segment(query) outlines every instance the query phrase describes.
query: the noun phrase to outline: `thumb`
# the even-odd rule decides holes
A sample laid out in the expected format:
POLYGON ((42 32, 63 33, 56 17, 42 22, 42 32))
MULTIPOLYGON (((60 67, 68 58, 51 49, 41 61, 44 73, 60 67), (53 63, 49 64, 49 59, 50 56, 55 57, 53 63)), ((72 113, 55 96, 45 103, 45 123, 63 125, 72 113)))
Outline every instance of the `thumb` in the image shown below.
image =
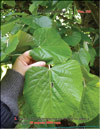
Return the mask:
POLYGON ((34 67, 37 66, 41 66, 42 67, 46 65, 46 62, 42 61, 40 61, 29 65, 28 67, 30 68, 34 66, 34 67))

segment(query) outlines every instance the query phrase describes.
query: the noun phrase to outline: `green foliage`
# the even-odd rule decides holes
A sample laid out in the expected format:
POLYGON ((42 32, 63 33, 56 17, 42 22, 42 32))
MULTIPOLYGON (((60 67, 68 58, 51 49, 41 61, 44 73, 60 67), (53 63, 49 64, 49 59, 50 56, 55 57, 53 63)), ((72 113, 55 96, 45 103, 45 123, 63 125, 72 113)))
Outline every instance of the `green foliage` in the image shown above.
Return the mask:
POLYGON ((33 67, 27 71, 26 76, 26 78, 24 90, 25 101, 29 104, 31 109, 37 117, 42 118, 66 118, 76 110, 78 109, 81 99, 82 91, 83 87, 82 86, 82 75, 79 64, 76 62, 78 61, 70 60, 65 63, 57 65, 49 69, 44 67, 33 67), (77 72, 77 76, 76 75, 77 72), (34 77, 34 81, 33 79, 34 77))
POLYGON ((60 36, 56 31, 57 30, 51 29, 53 28, 47 29, 42 28, 37 30, 34 33, 34 47, 32 51, 31 50, 30 55, 36 60, 43 60, 50 64, 55 64, 59 63, 58 64, 63 62, 70 58, 71 56, 71 51, 68 45, 62 40, 60 36))
POLYGON ((91 43, 91 41, 87 34, 81 33, 81 36, 83 41, 88 41, 86 42, 91 43))
MULTIPOLYGON (((99 87, 99 78, 95 74, 97 74, 96 68, 98 64, 94 61, 99 57, 98 50, 98 46, 99 38, 98 29, 83 22, 85 18, 80 14, 79 15, 77 6, 78 2, 72 1, 23 1, 6 1, 2 0, 1 5, 1 60, 2 66, 8 64, 9 62, 12 64, 18 55, 26 51, 31 49, 30 56, 32 56, 34 60, 38 61, 41 60, 46 61, 47 65, 49 65, 49 68, 43 67, 32 67, 26 72, 25 79, 24 95, 19 99, 19 107, 20 111, 19 116, 23 120, 20 122, 26 122, 25 118, 32 118, 30 117, 39 118, 65 118, 70 120, 78 124, 84 123, 89 126, 94 119, 95 122, 98 118, 98 105, 99 99, 98 95, 99 87), (93 74, 89 73, 93 70, 93 74)), ((30 128, 29 120, 26 125, 20 123, 16 126, 19 128, 30 128)), ((42 127, 52 127, 47 125, 41 126, 42 127)), ((88 23, 92 23, 91 22, 88 18, 88 23)), ((95 26, 95 19, 93 24, 95 26)), ((36 125, 33 127, 40 127, 36 125)))
POLYGON ((8 5, 9 6, 14 7, 16 3, 15 2, 14 0, 10 1, 3 0, 3 3, 8 5))
POLYGON ((65 41, 71 46, 75 46, 80 43, 81 39, 81 34, 78 32, 72 32, 72 34, 67 36, 66 35, 65 41))
POLYGON ((82 96, 80 104, 79 109, 75 111, 76 112, 72 115, 75 116, 77 119, 78 117, 78 120, 74 120, 77 124, 81 123, 85 123, 90 121, 94 118, 99 114, 99 90, 98 83, 99 79, 98 77, 87 72, 84 68, 85 67, 82 67, 82 71, 84 80, 84 87, 83 89, 82 96))
POLYGON ((90 66, 93 66, 96 55, 96 50, 92 47, 90 47, 89 52, 91 57, 90 62, 90 66))
POLYGON ((52 24, 51 19, 46 16, 42 16, 38 17, 34 16, 29 16, 21 19, 24 24, 25 22, 25 24, 30 26, 28 27, 33 27, 31 28, 36 29, 42 27, 47 28, 52 26, 52 24), (46 23, 46 24, 45 25, 45 23, 46 23))
POLYGON ((13 21, 8 23, 1 26, 2 33, 2 37, 3 36, 9 32, 11 32, 15 25, 15 23, 19 20, 15 20, 13 21))
POLYGON ((89 65, 90 59, 90 55, 88 51, 87 51, 83 48, 81 48, 78 52, 74 52, 73 55, 73 59, 76 59, 79 63, 87 68, 87 70, 89 70, 88 63, 89 65))
POLYGON ((5 59, 6 56, 8 56, 11 52, 13 52, 16 48, 18 44, 19 41, 17 36, 15 35, 9 38, 9 40, 7 44, 7 41, 6 41, 6 44, 4 42, 2 42, 2 45, 4 45, 4 46, 2 46, 2 48, 1 48, 1 61, 5 59), (5 45, 4 45, 5 44, 5 45))
POLYGON ((42 2, 44 1, 34 1, 33 4, 30 5, 29 10, 32 14, 37 14, 37 12, 39 5, 46 5, 46 2, 48 1, 42 2))
POLYGON ((23 31, 19 30, 17 34, 16 35, 18 38, 19 42, 16 48, 16 51, 20 52, 24 51, 23 52, 28 49, 32 47, 34 44, 33 37, 29 34, 23 31))
POLYGON ((72 4, 72 1, 60 1, 57 3, 57 7, 56 5, 57 9, 69 8, 68 7, 72 4))

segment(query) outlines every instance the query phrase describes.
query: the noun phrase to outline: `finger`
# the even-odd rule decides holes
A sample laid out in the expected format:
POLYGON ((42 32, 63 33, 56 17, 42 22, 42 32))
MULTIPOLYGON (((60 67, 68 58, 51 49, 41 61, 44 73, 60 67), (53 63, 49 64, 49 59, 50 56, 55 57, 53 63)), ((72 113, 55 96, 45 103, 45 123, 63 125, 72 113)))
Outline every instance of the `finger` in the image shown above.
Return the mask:
POLYGON ((29 53, 30 53, 31 50, 27 50, 29 51, 24 52, 22 55, 30 59, 32 59, 32 58, 29 53))
POLYGON ((42 67, 46 65, 46 62, 42 61, 38 61, 40 62, 37 62, 28 66, 29 68, 35 66, 33 67, 37 66, 41 66, 42 67))
POLYGON ((29 65, 32 59, 34 61, 30 55, 31 54, 29 54, 31 50, 29 50, 25 52, 20 56, 19 57, 20 60, 28 65, 28 63, 29 65))

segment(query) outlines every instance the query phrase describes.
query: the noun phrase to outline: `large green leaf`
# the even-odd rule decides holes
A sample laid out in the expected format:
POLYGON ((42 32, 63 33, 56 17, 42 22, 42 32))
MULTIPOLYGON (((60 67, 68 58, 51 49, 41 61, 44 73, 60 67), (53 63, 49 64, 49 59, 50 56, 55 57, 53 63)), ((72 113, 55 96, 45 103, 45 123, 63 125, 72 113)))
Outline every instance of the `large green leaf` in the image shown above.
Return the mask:
POLYGON ((52 22, 50 18, 46 16, 40 16, 42 17, 38 16, 40 17, 31 16, 27 16, 29 17, 25 17, 21 19, 22 21, 23 22, 28 25, 34 29, 41 28, 41 27, 46 28, 48 28, 52 26, 52 22))
POLYGON ((85 123, 90 121, 96 117, 99 113, 99 89, 98 82, 99 84, 99 79, 98 77, 94 75, 89 73, 82 67, 82 71, 84 79, 84 87, 81 100, 79 109, 77 110, 76 111, 72 117, 73 121, 77 123, 77 124, 81 123, 85 123))
POLYGON ((34 33, 34 48, 30 53, 31 56, 36 60, 43 60, 47 62, 48 63, 54 64, 59 63, 61 63, 65 61, 71 57, 71 51, 68 45, 62 40, 60 36, 56 31, 57 30, 55 30, 51 28, 43 28, 36 30, 34 33))
POLYGON ((60 64, 48 69, 49 68, 43 67, 31 67, 26 73, 25 77, 24 94, 25 100, 31 109, 33 114, 40 118, 66 118, 79 108, 79 106, 81 99, 83 86, 82 85, 82 74, 78 62, 74 60, 68 60, 66 63, 60 64), (77 72, 77 77, 76 75, 77 72))
POLYGON ((78 32, 74 32, 76 31, 72 32, 72 34, 65 37, 65 41, 71 46, 76 46, 81 40, 81 34, 78 32))

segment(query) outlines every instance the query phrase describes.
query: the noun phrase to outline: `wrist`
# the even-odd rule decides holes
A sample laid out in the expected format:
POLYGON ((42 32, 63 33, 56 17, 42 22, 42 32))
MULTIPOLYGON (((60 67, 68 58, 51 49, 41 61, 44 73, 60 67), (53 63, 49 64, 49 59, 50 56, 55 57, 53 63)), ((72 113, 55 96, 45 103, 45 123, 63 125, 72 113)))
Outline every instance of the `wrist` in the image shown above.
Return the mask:
POLYGON ((13 70, 18 73, 22 75, 23 77, 25 75, 23 71, 20 70, 13 67, 12 66, 12 70, 13 70))

